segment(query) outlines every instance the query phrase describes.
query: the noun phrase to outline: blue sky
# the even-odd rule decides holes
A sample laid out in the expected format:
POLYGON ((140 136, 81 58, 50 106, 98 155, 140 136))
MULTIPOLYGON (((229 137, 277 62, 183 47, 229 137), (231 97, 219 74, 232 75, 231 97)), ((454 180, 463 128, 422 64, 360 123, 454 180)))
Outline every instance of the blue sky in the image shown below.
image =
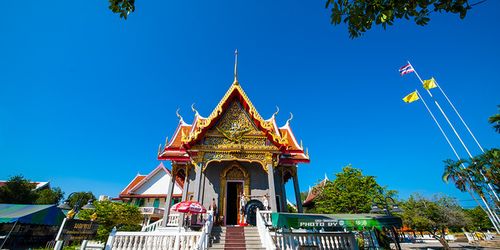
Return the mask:
MULTIPOLYGON (((208 116, 232 82, 233 52, 236 47, 240 51, 239 78, 243 87, 263 117, 269 117, 278 105, 281 111, 277 119, 283 125, 291 111, 295 114, 292 123, 295 134, 309 149, 312 164, 299 166, 300 186, 304 191, 327 173, 330 177, 348 163, 362 169, 366 175, 374 175, 381 184, 397 190, 403 199, 415 191, 428 195, 439 192, 458 197, 465 206, 471 206, 468 196, 460 193, 451 185, 442 182, 443 160, 454 156, 421 102, 405 104, 400 99, 419 85, 415 75, 399 76, 397 69, 410 59, 424 79, 435 75, 485 148, 498 147, 499 138, 486 119, 496 112, 500 102, 499 49, 500 40, 496 12, 500 7, 500 1, 490 1, 475 7, 464 20, 449 14, 434 14, 428 27, 418 27, 407 21, 399 21, 386 31, 377 27, 355 40, 349 39, 345 26, 331 26, 323 1, 196 1, 137 1, 137 9, 126 22, 107 10, 107 1, 87 1, 83 3, 60 1, 4 2, 0 22, 0 180, 19 173, 33 180, 48 180, 68 193, 83 190, 114 196, 138 173, 147 173, 157 165, 156 154, 158 145, 174 132, 177 122, 175 111, 178 106, 188 123, 192 120, 191 104, 195 103, 201 114, 208 116)), ((480 153, 461 126, 460 131, 474 153, 480 153)), ((451 117, 451 110, 445 107, 451 117)), ((446 107, 444 100, 438 99, 446 107)))

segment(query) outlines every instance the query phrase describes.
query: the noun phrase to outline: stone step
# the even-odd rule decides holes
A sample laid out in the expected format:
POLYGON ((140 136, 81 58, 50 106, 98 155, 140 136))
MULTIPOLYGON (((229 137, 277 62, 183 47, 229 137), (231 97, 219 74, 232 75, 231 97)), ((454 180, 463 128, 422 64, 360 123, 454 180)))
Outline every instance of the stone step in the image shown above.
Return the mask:
POLYGON ((256 246, 251 246, 239 247, 231 246, 231 247, 223 245, 213 245, 215 246, 210 246, 209 249, 250 249, 255 250, 266 249, 261 246, 262 245, 256 246))
POLYGON ((212 235, 241 235, 258 236, 260 234, 257 232, 246 232, 242 233, 228 232, 230 233, 224 232, 216 233, 212 232, 212 235))
MULTIPOLYGON (((223 241, 227 239, 232 240, 230 239, 234 239, 234 237, 218 236, 212 236, 212 239, 217 239, 221 241, 223 241)), ((249 241, 253 240, 257 240, 260 241, 260 237, 258 236, 246 236, 241 238, 248 240, 246 241, 251 240, 249 241)))
MULTIPOLYGON (((211 246, 210 249, 224 249, 225 247, 230 248, 240 248, 238 247, 234 245, 219 244, 215 244, 211 246)), ((260 245, 245 245, 245 248, 250 249, 263 249, 262 245, 258 244, 260 245)), ((239 247, 241 248, 243 247, 239 247)))

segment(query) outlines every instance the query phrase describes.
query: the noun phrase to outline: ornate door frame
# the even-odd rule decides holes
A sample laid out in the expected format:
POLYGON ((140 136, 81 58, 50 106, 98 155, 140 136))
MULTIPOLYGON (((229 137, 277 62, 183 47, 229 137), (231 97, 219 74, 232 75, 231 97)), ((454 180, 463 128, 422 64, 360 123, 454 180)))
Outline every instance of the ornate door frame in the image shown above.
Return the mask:
POLYGON ((227 182, 238 182, 242 183, 243 187, 243 191, 246 196, 250 196, 250 176, 247 170, 238 163, 234 162, 224 168, 220 175, 220 183, 221 187, 220 194, 221 199, 220 200, 220 207, 223 208, 223 213, 222 215, 224 219, 224 224, 226 223, 227 213, 227 182))

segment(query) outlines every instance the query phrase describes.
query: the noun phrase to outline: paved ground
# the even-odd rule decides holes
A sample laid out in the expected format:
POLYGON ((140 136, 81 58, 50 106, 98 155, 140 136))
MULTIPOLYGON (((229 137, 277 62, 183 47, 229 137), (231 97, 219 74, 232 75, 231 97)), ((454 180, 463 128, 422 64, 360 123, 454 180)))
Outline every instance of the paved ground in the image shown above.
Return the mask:
MULTIPOLYGON (((449 243, 449 244, 452 249, 500 249, 500 239, 495 239, 497 240, 489 241, 483 241, 476 244, 471 244, 464 242, 457 242, 449 243)), ((427 242, 425 243, 402 243, 401 245, 403 250, 409 250, 424 249, 428 250, 435 249, 443 249, 440 243, 438 242, 427 242)))

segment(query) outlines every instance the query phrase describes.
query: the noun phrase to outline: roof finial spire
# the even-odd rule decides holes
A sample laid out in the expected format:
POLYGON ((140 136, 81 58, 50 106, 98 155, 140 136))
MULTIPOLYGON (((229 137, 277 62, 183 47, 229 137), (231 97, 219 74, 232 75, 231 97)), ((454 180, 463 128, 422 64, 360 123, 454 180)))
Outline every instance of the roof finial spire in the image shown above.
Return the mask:
POLYGON ((199 116, 199 114, 197 110, 195 108, 195 104, 194 102, 191 106, 192 111, 195 112, 195 116, 199 116))
POLYGON ((180 109, 179 107, 176 111, 176 114, 179 119, 181 123, 184 123, 183 117, 181 116, 179 112, 180 110, 180 109))
POLYGON ((238 51, 236 48, 235 53, 235 58, 234 73, 234 83, 237 84, 238 84, 238 70, 237 72, 238 68, 238 51))

